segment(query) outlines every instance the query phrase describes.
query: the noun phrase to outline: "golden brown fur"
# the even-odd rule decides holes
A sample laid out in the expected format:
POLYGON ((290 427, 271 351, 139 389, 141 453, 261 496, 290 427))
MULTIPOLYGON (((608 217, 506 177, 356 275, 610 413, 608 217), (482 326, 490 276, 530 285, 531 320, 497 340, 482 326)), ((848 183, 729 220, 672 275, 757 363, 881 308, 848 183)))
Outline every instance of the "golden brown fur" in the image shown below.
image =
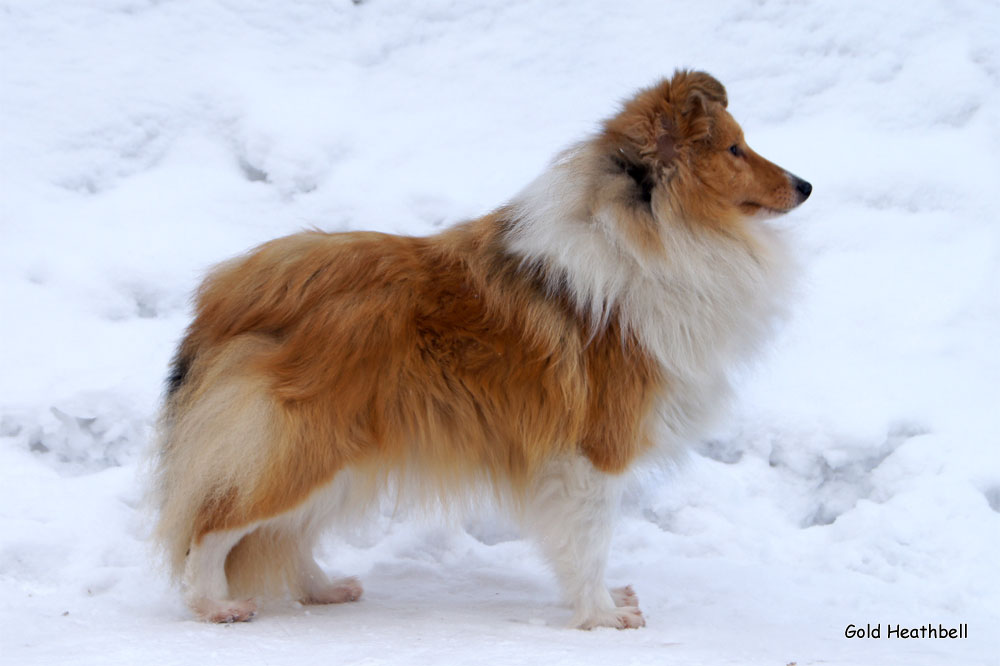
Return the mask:
MULTIPOLYGON (((647 294, 585 288, 575 269, 520 248, 545 245, 545 215, 530 194, 488 215, 426 238, 360 232, 335 234, 309 232, 275 240, 214 270, 198 291, 195 319, 179 349, 164 412, 158 457, 159 535, 175 575, 181 578, 189 551, 209 535, 246 531, 226 558, 230 593, 254 594, 276 585, 296 589, 294 563, 318 530, 318 496, 338 478, 351 479, 357 493, 377 488, 395 478, 416 479, 421 493, 447 500, 450 494, 484 483, 515 499, 524 495, 554 461, 584 456, 599 473, 618 476, 656 445, 658 412, 666 402, 679 422, 700 420, 679 394, 694 381, 670 354, 698 360, 672 343, 653 342, 636 304, 647 294)), ((561 210, 614 226, 610 255, 633 272, 695 263, 676 254, 675 241, 712 249, 721 245, 752 264, 770 261, 770 245, 747 222, 748 214, 789 209, 803 200, 801 183, 748 149, 726 106, 725 89, 707 74, 682 72, 635 97, 566 163, 573 193, 561 210)), ((713 270, 699 264, 685 274, 713 270)))

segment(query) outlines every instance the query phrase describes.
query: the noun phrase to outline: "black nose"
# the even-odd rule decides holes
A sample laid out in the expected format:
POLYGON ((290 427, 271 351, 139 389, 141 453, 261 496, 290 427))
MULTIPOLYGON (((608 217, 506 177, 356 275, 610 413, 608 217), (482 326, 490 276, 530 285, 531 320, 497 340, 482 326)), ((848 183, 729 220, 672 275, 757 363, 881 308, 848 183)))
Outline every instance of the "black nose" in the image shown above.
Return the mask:
POLYGON ((812 185, 808 182, 804 180, 800 179, 796 179, 795 187, 798 192, 802 195, 802 202, 810 196, 812 189, 812 185))

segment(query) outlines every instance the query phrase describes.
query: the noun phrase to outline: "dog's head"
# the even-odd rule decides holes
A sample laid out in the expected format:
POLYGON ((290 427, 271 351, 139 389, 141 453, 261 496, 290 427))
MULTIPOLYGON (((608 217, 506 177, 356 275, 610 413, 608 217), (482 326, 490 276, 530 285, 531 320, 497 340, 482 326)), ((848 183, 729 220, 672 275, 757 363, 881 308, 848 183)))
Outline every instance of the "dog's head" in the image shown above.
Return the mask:
POLYGON ((802 203, 811 193, 811 185, 760 156, 747 145, 740 127, 727 110, 727 92, 720 82, 704 72, 678 71, 673 77, 641 92, 625 104, 623 111, 605 123, 604 146, 610 159, 609 168, 619 170, 632 179, 637 200, 652 206, 668 206, 675 215, 685 219, 714 225, 731 223, 747 217, 787 212, 802 203))

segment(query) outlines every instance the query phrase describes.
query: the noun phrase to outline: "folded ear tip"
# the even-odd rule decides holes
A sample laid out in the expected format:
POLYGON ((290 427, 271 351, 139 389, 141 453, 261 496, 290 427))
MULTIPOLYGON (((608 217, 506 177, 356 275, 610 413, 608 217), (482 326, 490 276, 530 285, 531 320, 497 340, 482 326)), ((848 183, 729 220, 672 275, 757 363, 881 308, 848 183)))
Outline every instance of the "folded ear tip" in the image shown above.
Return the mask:
POLYGON ((720 103, 725 108, 728 104, 728 96, 725 88, 719 80, 707 72, 695 70, 676 70, 670 82, 671 93, 676 101, 684 100, 694 93, 698 93, 709 101, 720 103))
POLYGON ((701 71, 677 70, 670 79, 663 79, 652 86, 640 91, 632 98, 624 102, 622 110, 603 124, 609 146, 627 146, 636 159, 667 165, 672 164, 688 142, 698 140, 709 134, 715 109, 713 103, 726 107, 726 90, 713 76, 701 71))

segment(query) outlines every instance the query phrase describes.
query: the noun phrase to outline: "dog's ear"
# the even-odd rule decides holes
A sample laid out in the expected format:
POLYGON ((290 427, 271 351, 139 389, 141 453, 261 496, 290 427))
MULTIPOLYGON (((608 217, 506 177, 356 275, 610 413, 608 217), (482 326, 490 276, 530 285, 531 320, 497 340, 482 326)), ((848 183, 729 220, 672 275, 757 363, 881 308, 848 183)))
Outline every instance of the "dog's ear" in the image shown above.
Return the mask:
POLYGON ((605 123, 605 136, 613 152, 631 162, 649 169, 657 163, 667 167, 676 159, 679 137, 669 101, 670 81, 664 80, 655 86, 641 92, 626 103, 620 113, 605 123))
POLYGON ((728 104, 727 93, 723 85, 716 79, 708 73, 697 71, 677 71, 671 81, 671 91, 680 94, 685 97, 698 96, 704 101, 719 103, 724 109, 728 104))
POLYGON ((677 134, 684 140, 695 142, 706 139, 711 135, 713 116, 713 105, 720 105, 725 109, 728 103, 727 93, 723 85, 709 74, 702 72, 677 71, 671 80, 669 94, 672 104, 673 120, 678 128, 677 134))
POLYGON ((668 114, 662 114, 659 119, 659 126, 660 131, 656 139, 656 144, 657 148, 656 153, 658 158, 662 164, 667 165, 672 164, 678 154, 677 143, 679 138, 676 124, 668 114))
MULTIPOLYGON (((714 115, 720 105, 724 108, 727 104, 726 91, 720 82, 706 73, 682 70, 654 86, 641 92, 626 103, 620 113, 605 123, 605 146, 613 162, 626 164, 628 174, 657 174, 661 167, 671 174, 686 146, 710 137, 714 115)), ((649 182, 649 178, 644 177, 642 182, 649 182)))

